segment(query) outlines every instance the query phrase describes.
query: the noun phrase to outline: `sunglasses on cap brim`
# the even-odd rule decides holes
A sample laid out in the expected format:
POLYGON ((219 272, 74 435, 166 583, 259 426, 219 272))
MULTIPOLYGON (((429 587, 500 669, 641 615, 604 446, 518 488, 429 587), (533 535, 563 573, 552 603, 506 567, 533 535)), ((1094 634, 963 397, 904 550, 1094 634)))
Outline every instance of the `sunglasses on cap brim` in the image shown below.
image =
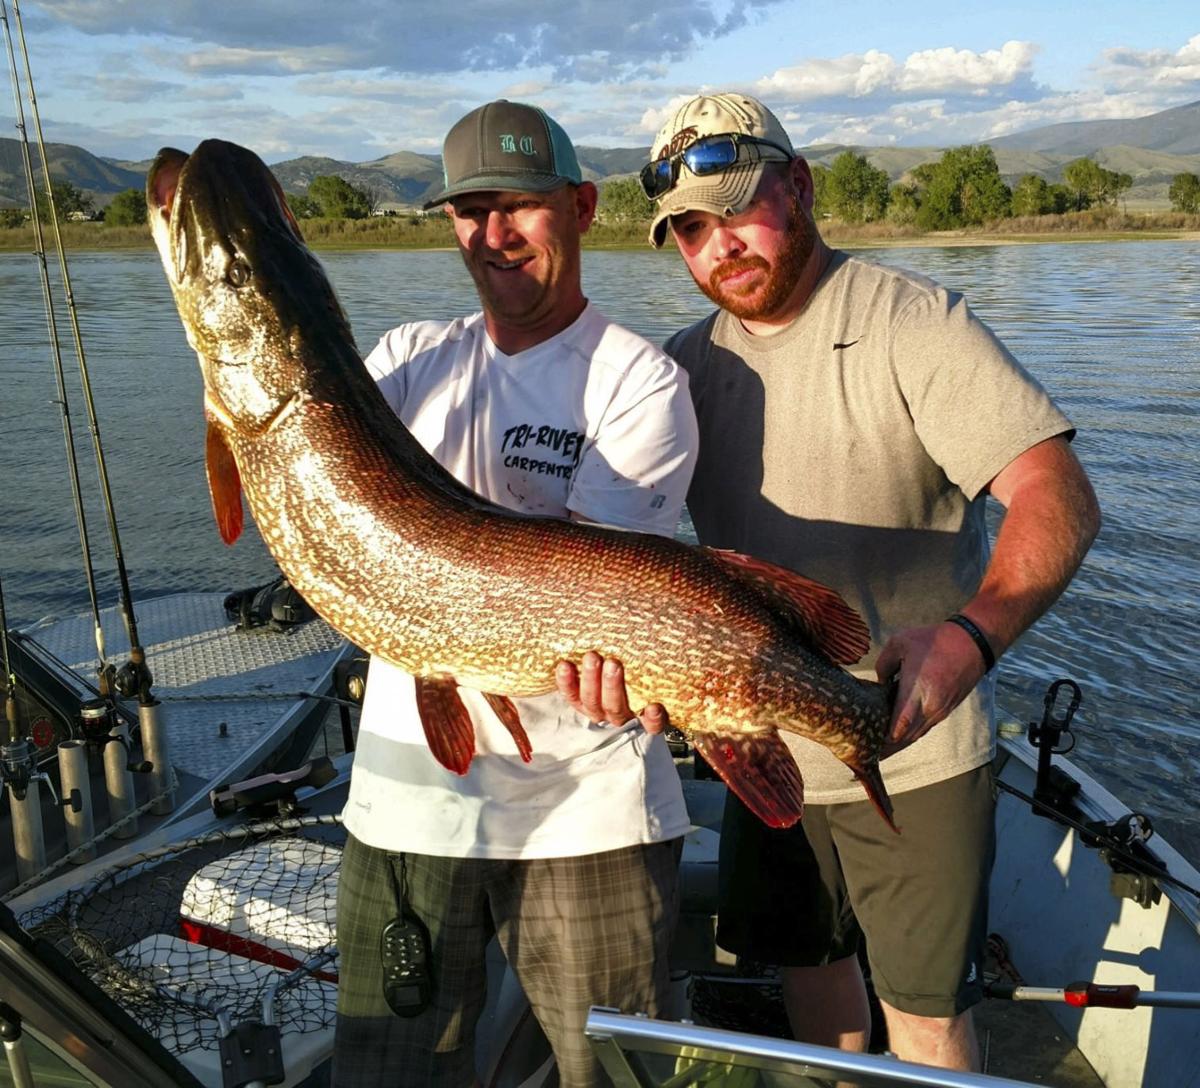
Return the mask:
MULTIPOLYGON (((661 198, 677 185, 681 162, 694 176, 705 176, 718 173, 739 163, 742 145, 774 149, 785 160, 792 160, 793 153, 779 145, 757 137, 734 133, 709 136, 699 139, 677 154, 651 161, 640 171, 640 181, 644 192, 649 199, 661 198)), ((767 159, 775 160, 775 156, 760 156, 759 161, 767 159)))

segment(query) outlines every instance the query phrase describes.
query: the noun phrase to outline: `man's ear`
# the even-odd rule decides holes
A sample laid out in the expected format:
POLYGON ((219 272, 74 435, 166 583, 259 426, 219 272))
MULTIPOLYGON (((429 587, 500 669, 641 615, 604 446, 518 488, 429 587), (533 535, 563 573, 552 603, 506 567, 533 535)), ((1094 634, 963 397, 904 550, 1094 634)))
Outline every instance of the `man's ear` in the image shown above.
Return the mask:
POLYGON ((575 207, 580 233, 586 232, 595 218, 598 200, 598 190, 594 183, 585 180, 575 188, 575 207))
POLYGON ((803 208, 811 215, 813 211, 815 198, 815 187, 810 166, 802 156, 796 156, 789 164, 788 176, 790 181, 795 187, 803 208))

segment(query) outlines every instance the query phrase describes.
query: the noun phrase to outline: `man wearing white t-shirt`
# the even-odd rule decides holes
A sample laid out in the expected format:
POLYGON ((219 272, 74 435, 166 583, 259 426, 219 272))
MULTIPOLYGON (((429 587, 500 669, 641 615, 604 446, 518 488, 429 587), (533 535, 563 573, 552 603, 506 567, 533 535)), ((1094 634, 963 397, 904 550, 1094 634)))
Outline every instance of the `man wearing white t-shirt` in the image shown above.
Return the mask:
MULTIPOLYGON (((465 776, 448 771, 429 751, 418 705, 429 706, 415 678, 375 658, 370 671, 345 821, 349 833, 339 891, 339 1010, 334 1079, 335 1085, 470 1085, 476 1080, 474 1030, 485 997, 484 948, 494 932, 554 1049, 564 1087, 604 1082, 582 1031, 588 1007, 596 1003, 656 1015, 666 998, 667 953, 678 904, 677 861, 688 818, 667 744, 634 719, 622 725, 589 722, 556 693, 513 701, 533 751, 527 762, 481 692, 457 691, 474 725, 476 754, 465 776), (430 986, 389 990, 381 955, 386 927, 398 917, 427 932, 430 986)), ((669 535, 674 531, 694 466, 697 430, 684 376, 661 351, 596 312, 581 291, 580 238, 594 218, 597 189, 582 179, 574 151, 562 128, 536 107, 501 101, 474 110, 452 128, 444 143, 445 188, 427 207, 445 206, 482 303, 482 312, 457 320, 413 322, 386 333, 366 362, 390 404, 421 444, 464 484, 508 509, 669 535)))

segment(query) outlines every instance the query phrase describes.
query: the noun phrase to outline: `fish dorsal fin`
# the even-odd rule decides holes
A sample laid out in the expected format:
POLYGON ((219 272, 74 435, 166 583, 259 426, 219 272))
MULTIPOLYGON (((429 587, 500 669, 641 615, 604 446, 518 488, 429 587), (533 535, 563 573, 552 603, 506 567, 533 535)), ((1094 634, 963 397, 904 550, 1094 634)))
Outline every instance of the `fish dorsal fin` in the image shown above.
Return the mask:
POLYGON ((690 737, 693 746, 754 815, 773 828, 789 828, 801 819, 804 809, 802 779, 794 758, 774 728, 747 734, 692 733, 690 737))
POLYGON ((466 775, 475 752, 474 725, 459 694, 456 681, 449 675, 415 677, 416 703, 429 748, 438 762, 458 775, 466 775))
POLYGON ((791 622, 814 648, 836 663, 846 665, 856 663, 870 648, 869 630, 860 615, 834 590, 784 567, 731 550, 705 548, 706 552, 730 571, 759 590, 780 614, 791 622))
POLYGON ((206 440, 206 470, 212 507, 221 537, 227 545, 234 543, 241 534, 243 527, 243 513, 240 476, 235 458, 217 424, 211 419, 207 423, 206 440))

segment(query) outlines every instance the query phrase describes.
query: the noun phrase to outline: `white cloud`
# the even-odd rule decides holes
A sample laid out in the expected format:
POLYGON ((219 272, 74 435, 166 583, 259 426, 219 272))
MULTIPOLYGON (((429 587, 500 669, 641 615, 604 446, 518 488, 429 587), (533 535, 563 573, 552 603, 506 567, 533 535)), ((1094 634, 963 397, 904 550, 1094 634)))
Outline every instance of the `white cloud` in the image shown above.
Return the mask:
POLYGON ((353 59, 348 50, 332 46, 309 47, 293 47, 274 49, 211 47, 184 55, 180 61, 188 71, 195 74, 294 75, 324 71, 335 71, 353 67, 353 59))
POLYGON ((1125 48, 1108 49, 1103 54, 1103 61, 1096 67, 1105 86, 1115 89, 1135 89, 1149 81, 1162 88, 1200 88, 1200 33, 1189 39, 1178 51, 1156 50, 1141 51, 1125 48))
POLYGON ((924 94, 1007 87, 1032 73, 1032 61, 1039 48, 1030 42, 1008 41, 998 50, 989 50, 981 53, 950 48, 940 48, 913 53, 907 58, 897 81, 897 89, 906 93, 924 94))
POLYGON ((645 109, 634 128, 635 133, 653 138, 674 114, 677 110, 698 93, 702 92, 705 88, 698 88, 696 92, 676 94, 660 107, 652 107, 645 109))
POLYGON ((878 50, 870 50, 863 54, 848 54, 832 59, 813 59, 796 66, 780 69, 757 82, 756 88, 764 97, 808 101, 839 97, 855 99, 870 97, 927 97, 932 94, 964 93, 998 91, 1030 78, 1037 47, 1029 42, 1009 41, 997 50, 978 52, 962 49, 942 48, 913 52, 900 65, 888 54, 878 50))
POLYGON ((513 83, 505 87, 504 96, 517 101, 533 98, 538 98, 546 93, 553 85, 543 81, 526 80, 513 83))

